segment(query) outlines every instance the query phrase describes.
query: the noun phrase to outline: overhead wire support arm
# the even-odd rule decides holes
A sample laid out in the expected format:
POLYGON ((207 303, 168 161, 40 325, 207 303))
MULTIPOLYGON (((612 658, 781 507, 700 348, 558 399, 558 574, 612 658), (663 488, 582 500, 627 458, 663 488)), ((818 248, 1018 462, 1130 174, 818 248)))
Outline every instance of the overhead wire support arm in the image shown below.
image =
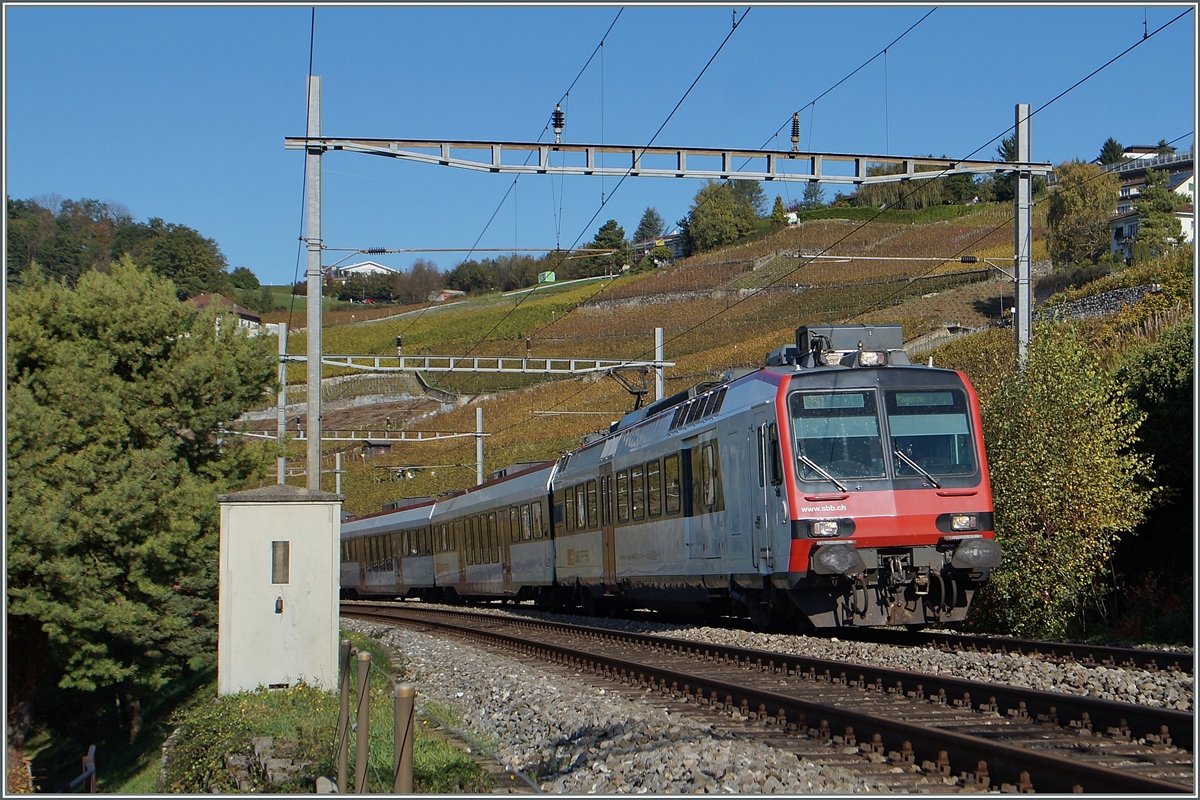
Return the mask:
MULTIPOLYGON (((675 362, 662 360, 633 360, 561 357, 467 356, 403 355, 347 355, 323 354, 321 361, 323 365, 378 373, 415 371, 424 372, 464 372, 487 373, 576 375, 604 373, 617 369, 650 369, 675 366, 675 362)), ((307 355, 293 354, 282 357, 283 361, 300 363, 308 361, 307 355)))
POLYGON ((869 154, 823 153, 757 149, 689 148, 656 146, 605 145, 398 139, 324 138, 287 137, 285 149, 306 149, 316 143, 325 151, 355 152, 423 163, 495 173, 622 177, 628 174, 644 177, 658 177, 726 180, 731 179, 805 182, 818 179, 823 183, 860 185, 908 180, 922 180, 957 174, 989 174, 1015 170, 1041 175, 1052 172, 1052 164, 869 154), (901 173, 868 175, 868 167, 876 165, 900 165, 901 173), (550 164, 550 153, 577 154, 579 163, 550 164), (805 171, 789 171, 783 167, 794 161, 805 171), (696 163, 707 159, 719 163, 719 167, 696 163), (733 168, 733 160, 745 160, 743 168, 733 168), (483 158, 469 158, 469 152, 483 152, 483 158), (532 163, 514 163, 523 155, 532 163), (598 161, 597 154, 614 157, 598 161), (758 168, 744 168, 757 160, 758 168), (611 162, 624 161, 614 167, 611 162), (510 161, 504 156, 514 154, 510 161))

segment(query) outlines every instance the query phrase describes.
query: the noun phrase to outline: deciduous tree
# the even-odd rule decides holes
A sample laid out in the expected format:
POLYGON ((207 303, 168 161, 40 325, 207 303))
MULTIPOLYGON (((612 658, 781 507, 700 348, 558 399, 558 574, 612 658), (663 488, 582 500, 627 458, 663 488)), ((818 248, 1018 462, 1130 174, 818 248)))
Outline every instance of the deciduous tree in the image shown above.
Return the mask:
POLYGON ((1019 635, 1061 637, 1069 631, 1079 634, 1087 608, 1094 608, 1106 588, 1102 584, 1109 572, 1115 540, 1137 527, 1151 501, 1149 459, 1134 450, 1143 417, 1103 365, 1100 355, 1069 327, 1041 325, 1031 341, 1025 369, 1015 367, 1010 336, 1000 332, 968 338, 937 353, 938 363, 966 370, 978 390, 994 501, 996 534, 1004 552, 1004 565, 992 571, 990 583, 979 592, 970 618, 974 626, 1019 635))
MULTIPOLYGON (((7 406, 7 601, 10 650, 37 655, 21 669, 48 671, 62 689, 118 691, 131 739, 140 729, 140 699, 186 671, 215 662, 218 526, 217 493, 238 487, 265 466, 266 451, 215 436, 215 431, 261 397, 274 381, 274 345, 265 337, 249 338, 215 308, 195 316, 178 301, 175 287, 125 259, 112 265, 111 275, 88 270, 73 288, 35 272, 8 297, 7 406)), ((28 680, 16 680, 9 709, 31 703, 28 680)))
POLYGON ((1085 259, 1095 261, 1109 250, 1109 233, 1108 220, 1118 200, 1119 184, 1115 174, 1103 172, 1097 165, 1070 160, 1058 166, 1055 171, 1058 178, 1057 190, 1050 195, 1047 216, 1050 231, 1048 245, 1051 258, 1056 266, 1073 265, 1085 259))
POLYGON ((733 243, 754 230, 758 217, 754 204, 752 190, 743 186, 739 192, 734 189, 735 184, 748 184, 761 193, 761 187, 754 181, 734 181, 730 183, 720 183, 709 181, 695 195, 688 217, 680 225, 687 253, 703 252, 733 243))

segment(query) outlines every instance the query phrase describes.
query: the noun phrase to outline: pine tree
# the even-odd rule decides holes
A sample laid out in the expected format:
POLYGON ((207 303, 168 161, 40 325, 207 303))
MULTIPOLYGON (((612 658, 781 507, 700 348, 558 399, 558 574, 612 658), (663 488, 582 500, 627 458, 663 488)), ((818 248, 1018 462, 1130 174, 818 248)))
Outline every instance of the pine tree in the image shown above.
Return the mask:
POLYGON ((776 195, 771 217, 771 224, 776 227, 781 227, 787 224, 786 212, 784 206, 781 196, 776 195))
POLYGON ((1099 155, 1098 160, 1101 165, 1108 165, 1118 163, 1125 160, 1124 150, 1124 146, 1110 136, 1103 144, 1099 155))
MULTIPOLYGON (((45 279, 36 268, 8 298, 7 408, 7 591, 10 652, 32 653, 23 669, 39 675, 48 669, 60 688, 93 691, 105 686, 120 693, 131 740, 141 727, 140 699, 186 671, 215 662, 218 526, 217 493, 239 486, 264 466, 264 450, 217 438, 214 431, 260 398, 273 382, 275 343, 238 332, 235 319, 214 308, 196 316, 177 300, 175 286, 122 259, 106 274, 91 270, 79 277, 77 288, 45 279)), ((32 703, 25 680, 9 695, 10 709, 32 703)))
POLYGON ((1135 206, 1139 214, 1138 230, 1135 239, 1133 258, 1136 263, 1164 253, 1183 241, 1182 225, 1175 211, 1184 201, 1183 197, 1167 187, 1168 175, 1165 171, 1147 170, 1146 183, 1135 206))
POLYGON ((639 243, 655 239, 663 234, 665 227, 663 220, 655 208, 647 207, 634 233, 632 242, 639 243))

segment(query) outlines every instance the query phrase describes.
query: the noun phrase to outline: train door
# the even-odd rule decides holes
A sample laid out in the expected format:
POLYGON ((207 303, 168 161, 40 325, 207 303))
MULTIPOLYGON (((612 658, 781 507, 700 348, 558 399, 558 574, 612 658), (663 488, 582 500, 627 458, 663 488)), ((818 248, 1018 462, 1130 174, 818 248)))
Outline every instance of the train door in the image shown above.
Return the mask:
POLYGON ((599 511, 602 540, 603 583, 607 591, 617 591, 615 547, 615 508, 612 466, 610 461, 602 464, 600 468, 600 496, 599 511))
POLYGON ((756 474, 750 476, 752 486, 756 487, 752 494, 755 498, 753 512, 753 565, 763 574, 769 574, 774 567, 775 557, 772 540, 780 524, 785 521, 781 517, 786 507, 783 495, 783 473, 778 428, 767 406, 755 411, 751 431, 751 452, 757 454, 756 474))

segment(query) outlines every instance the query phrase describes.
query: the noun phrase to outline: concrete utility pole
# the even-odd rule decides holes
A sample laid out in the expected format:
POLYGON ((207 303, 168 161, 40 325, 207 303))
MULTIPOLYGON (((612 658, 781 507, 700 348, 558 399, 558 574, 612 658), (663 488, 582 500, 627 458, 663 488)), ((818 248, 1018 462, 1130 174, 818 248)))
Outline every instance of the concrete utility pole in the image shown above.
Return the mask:
MULTIPOLYGON (((322 295, 321 164, 322 146, 306 147, 307 271, 307 395, 307 488, 311 491, 320 491, 321 463, 321 364, 322 342, 322 295)), ((320 137, 321 123, 321 77, 310 75, 308 87, 308 121, 307 138, 320 137)))
MULTIPOLYGON (((1030 339, 1032 322, 1031 266, 1032 232, 1031 171, 1017 168, 1014 172, 1014 230, 1015 313, 1014 324, 1018 361, 1024 364, 1030 339)), ((1029 104, 1016 104, 1015 125, 1016 157, 1018 162, 1025 163, 1029 161, 1031 148, 1030 143, 1031 124, 1029 104)))
POLYGON ((481 407, 476 407, 476 433, 477 467, 477 485, 481 485, 484 479, 483 442, 483 412, 481 407))
POLYGON ((655 327, 655 362, 659 365, 654 368, 655 374, 655 397, 656 401, 664 399, 664 379, 662 363, 664 355, 664 338, 663 340, 664 329, 655 327))
MULTIPOLYGON (((278 323, 278 339, 279 361, 278 371, 280 386, 278 395, 277 434, 279 445, 282 449, 284 445, 286 433, 286 416, 287 340, 287 323, 278 323)), ((279 455, 277 459, 277 483, 281 485, 286 484, 286 455, 279 455)))

